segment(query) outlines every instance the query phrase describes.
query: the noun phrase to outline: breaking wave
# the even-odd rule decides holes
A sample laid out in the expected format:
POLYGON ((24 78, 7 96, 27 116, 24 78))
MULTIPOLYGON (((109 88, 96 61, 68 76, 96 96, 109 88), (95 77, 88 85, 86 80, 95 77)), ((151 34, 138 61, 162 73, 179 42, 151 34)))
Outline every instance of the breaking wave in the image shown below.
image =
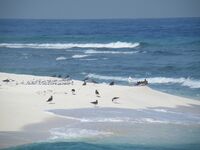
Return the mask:
POLYGON ((100 51, 94 50, 90 49, 92 50, 86 50, 85 53, 88 54, 132 54, 140 52, 138 51, 100 51))
MULTIPOLYGON (((160 77, 149 77, 151 78, 146 78, 150 84, 181 84, 182 86, 186 86, 190 88, 200 88, 200 81, 198 80, 194 80, 190 78, 186 78, 182 77, 178 78, 160 77)), ((94 74, 88 74, 87 76, 91 78, 93 78, 103 80, 111 80, 127 82, 132 83, 139 81, 144 80, 144 78, 140 78, 124 77, 110 76, 106 76, 94 74)))
POLYGON ((134 48, 139 46, 140 44, 139 42, 133 43, 127 42, 123 42, 117 41, 119 42, 103 43, 87 43, 83 44, 79 43, 0 43, 0 47, 13 48, 26 48, 43 49, 60 49, 77 48, 134 48))
POLYGON ((73 55, 72 58, 83 58, 89 56, 87 55, 73 55))
POLYGON ((55 140, 56 139, 66 139, 83 138, 87 138, 99 136, 108 136, 112 134, 111 132, 106 132, 95 130, 82 129, 78 128, 68 128, 62 127, 60 128, 54 128, 50 130, 51 136, 52 134, 51 139, 55 140))
POLYGON ((58 61, 62 60, 66 60, 67 58, 62 56, 61 57, 57 57, 56 60, 58 61))

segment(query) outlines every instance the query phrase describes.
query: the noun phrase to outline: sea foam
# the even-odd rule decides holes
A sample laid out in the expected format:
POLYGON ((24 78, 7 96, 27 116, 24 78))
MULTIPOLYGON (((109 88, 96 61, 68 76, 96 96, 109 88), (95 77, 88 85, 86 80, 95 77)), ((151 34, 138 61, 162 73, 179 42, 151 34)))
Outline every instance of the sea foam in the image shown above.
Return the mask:
POLYGON ((67 58, 62 56, 61 57, 57 57, 56 60, 58 61, 62 60, 66 60, 67 58))
POLYGON ((141 44, 137 42, 135 43, 125 42, 117 41, 119 42, 103 43, 83 43, 85 44, 77 43, 0 43, 0 47, 13 48, 26 48, 43 49, 61 49, 76 48, 134 48, 139 46, 141 44))
POLYGON ((100 51, 94 50, 90 49, 92 50, 86 50, 85 53, 88 54, 132 54, 140 52, 138 51, 102 51, 98 50, 100 51))
MULTIPOLYGON (((200 88, 200 82, 199 80, 195 80, 188 78, 181 77, 179 78, 160 77, 148 77, 150 78, 146 78, 150 84, 179 84, 183 86, 186 86, 192 88, 200 88)), ((127 82, 132 83, 130 82, 134 83, 135 82, 144 80, 144 78, 137 78, 127 77, 111 76, 106 76, 94 74, 88 74, 87 76, 91 78, 93 78, 103 80, 111 80, 127 82)))
POLYGON ((113 134, 110 132, 106 132, 95 130, 84 129, 78 128, 72 128, 62 127, 60 128, 54 128, 50 130, 51 136, 52 134, 51 139, 55 140, 56 139, 66 139, 83 138, 90 138, 98 136, 107 136, 113 134))
POLYGON ((73 55, 72 58, 83 58, 88 56, 90 55, 73 55))

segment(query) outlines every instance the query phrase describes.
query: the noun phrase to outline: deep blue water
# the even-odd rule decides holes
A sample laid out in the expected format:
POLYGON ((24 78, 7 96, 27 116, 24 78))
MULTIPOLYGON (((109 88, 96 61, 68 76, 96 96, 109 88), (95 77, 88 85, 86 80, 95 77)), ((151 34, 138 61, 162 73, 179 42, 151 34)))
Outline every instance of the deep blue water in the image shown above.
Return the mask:
POLYGON ((82 79, 88 76, 93 78, 101 82, 109 82, 113 80, 118 84, 128 84, 130 76, 133 83, 146 77, 149 82, 151 87, 167 92, 178 95, 200 99, 200 18, 178 18, 176 19, 133 19, 111 20, 0 20, 0 71, 4 72, 24 74, 43 75, 47 75, 51 76, 57 74, 66 75, 70 75, 75 79, 82 79))

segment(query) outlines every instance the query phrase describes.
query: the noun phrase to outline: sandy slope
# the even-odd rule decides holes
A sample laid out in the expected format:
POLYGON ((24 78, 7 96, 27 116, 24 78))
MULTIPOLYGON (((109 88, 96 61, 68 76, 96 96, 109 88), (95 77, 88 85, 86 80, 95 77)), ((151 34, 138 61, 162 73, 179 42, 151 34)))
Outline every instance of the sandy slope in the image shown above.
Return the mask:
POLYGON ((29 124, 41 122, 45 120, 50 118, 55 117, 50 114, 45 112, 45 110, 54 109, 61 109, 86 108, 90 108, 94 107, 90 102, 98 99, 99 103, 98 107, 109 107, 128 108, 137 109, 151 107, 175 107, 180 105, 183 106, 189 106, 192 104, 200 105, 200 101, 188 99, 167 94, 153 90, 148 87, 140 87, 118 86, 117 85, 111 86, 104 84, 97 84, 89 83, 85 86, 82 86, 82 82, 74 80, 74 84, 72 85, 29 85, 25 84, 29 81, 34 81, 38 80, 43 81, 52 80, 56 80, 60 83, 62 82, 61 79, 49 77, 41 77, 26 75, 18 75, 14 74, 0 73, 0 119, 1 117, 0 126, 0 131, 17 131, 22 130, 24 126, 29 124), (53 104, 49 104, 45 101, 53 94, 53 104), (111 99, 116 96, 121 97, 117 100, 118 104, 112 102, 111 99), (101 97, 97 98, 95 94, 96 88, 100 93, 101 97), (76 95, 74 95, 70 92, 72 88, 76 89, 76 95), (7 82, 2 82, 6 79, 12 79, 15 81, 7 82))

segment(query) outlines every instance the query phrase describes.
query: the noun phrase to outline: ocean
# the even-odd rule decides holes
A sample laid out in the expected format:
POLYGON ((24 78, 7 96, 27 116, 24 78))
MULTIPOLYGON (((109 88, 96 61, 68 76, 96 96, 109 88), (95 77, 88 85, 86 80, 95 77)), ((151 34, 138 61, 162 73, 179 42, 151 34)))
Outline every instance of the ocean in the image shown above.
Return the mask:
POLYGON ((3 72, 23 74, 42 75, 46 75, 50 76, 57 75, 69 75, 74 79, 82 80, 87 76, 91 77, 100 82, 109 82, 114 81, 118 84, 126 84, 133 83, 146 78, 149 82, 150 87, 169 93, 200 100, 200 18, 178 18, 176 19, 144 19, 100 20, 0 20, 0 71, 3 72))
MULTIPOLYGON (((114 81, 116 84, 132 86, 138 81, 147 79, 151 88, 171 94, 200 100, 200 18, 171 18, 166 19, 119 19, 85 20, 40 20, 0 19, 0 72, 37 75, 42 76, 56 76, 60 75, 63 77, 69 76, 74 79, 82 80, 87 77, 89 77, 101 83, 114 81)), ((159 150, 172 149, 199 149, 200 145, 200 131, 199 127, 200 117, 198 114, 180 112, 176 112, 162 108, 155 108, 155 111, 134 111, 129 113, 130 110, 95 110, 96 111, 109 112, 111 116, 103 114, 95 119, 88 116, 93 110, 78 110, 86 114, 85 118, 81 118, 76 112, 66 112, 66 110, 56 110, 52 112, 64 116, 79 117, 79 123, 70 126, 51 130, 53 142, 31 144, 9 149, 88 149, 106 149, 110 150, 115 149, 159 150), (111 128, 114 124, 113 131, 118 132, 123 131, 131 134, 124 135, 121 133, 117 136, 112 137, 112 132, 105 130, 111 128), (61 138, 71 137, 72 141, 60 141, 61 138), (121 114, 120 118, 113 118, 113 112, 121 114), (127 114, 136 114, 141 117, 131 116, 127 116, 127 114), (87 137, 97 137, 98 140, 92 140, 87 137), (96 130, 97 127, 103 131, 96 130), (131 129, 126 131, 123 129, 131 129)))

